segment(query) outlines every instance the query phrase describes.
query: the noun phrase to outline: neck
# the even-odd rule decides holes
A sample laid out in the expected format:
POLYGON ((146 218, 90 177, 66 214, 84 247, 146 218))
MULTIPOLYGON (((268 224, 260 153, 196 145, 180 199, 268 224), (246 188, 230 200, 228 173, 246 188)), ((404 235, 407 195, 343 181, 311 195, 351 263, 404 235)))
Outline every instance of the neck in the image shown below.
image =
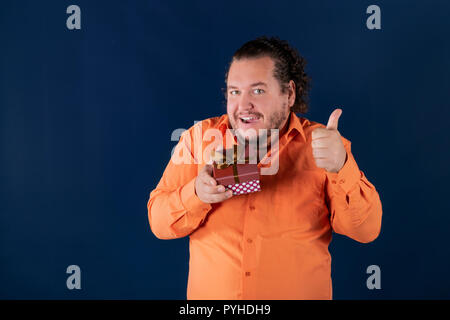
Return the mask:
MULTIPOLYGON (((259 163, 261 160, 265 155, 271 148, 271 138, 270 134, 267 138, 266 143, 267 141, 266 146, 264 145, 260 145, 260 144, 258 140, 257 149, 258 147, 257 154, 257 162, 259 163)), ((291 115, 289 114, 283 127, 279 130, 278 139, 280 139, 283 135, 287 133, 289 126, 290 121, 290 117, 291 115)), ((245 143, 246 148, 245 152, 247 156, 249 153, 249 148, 250 144, 248 143, 243 142, 241 143, 245 143)))

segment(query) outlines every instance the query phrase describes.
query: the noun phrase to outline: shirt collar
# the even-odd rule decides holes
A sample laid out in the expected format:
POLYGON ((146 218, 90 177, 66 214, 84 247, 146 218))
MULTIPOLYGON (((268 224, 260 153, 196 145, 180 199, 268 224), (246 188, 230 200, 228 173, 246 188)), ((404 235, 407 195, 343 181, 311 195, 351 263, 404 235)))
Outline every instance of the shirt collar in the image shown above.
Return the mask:
MULTIPOLYGON (((303 127, 299 118, 293 111, 290 112, 288 129, 285 133, 286 137, 294 136, 299 133, 303 138, 306 143, 306 137, 304 132, 303 127)), ((223 135, 224 135, 227 129, 231 129, 231 124, 230 126, 228 116, 229 115, 225 114, 221 121, 218 123, 218 127, 221 131, 223 135)))

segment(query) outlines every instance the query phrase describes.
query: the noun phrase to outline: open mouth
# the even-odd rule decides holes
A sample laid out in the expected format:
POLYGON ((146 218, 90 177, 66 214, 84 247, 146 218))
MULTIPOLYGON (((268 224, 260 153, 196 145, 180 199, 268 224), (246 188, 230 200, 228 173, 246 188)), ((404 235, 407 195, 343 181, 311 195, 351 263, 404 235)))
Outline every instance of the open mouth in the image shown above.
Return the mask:
POLYGON ((259 116, 240 116, 239 118, 241 122, 247 124, 259 122, 260 118, 259 116))

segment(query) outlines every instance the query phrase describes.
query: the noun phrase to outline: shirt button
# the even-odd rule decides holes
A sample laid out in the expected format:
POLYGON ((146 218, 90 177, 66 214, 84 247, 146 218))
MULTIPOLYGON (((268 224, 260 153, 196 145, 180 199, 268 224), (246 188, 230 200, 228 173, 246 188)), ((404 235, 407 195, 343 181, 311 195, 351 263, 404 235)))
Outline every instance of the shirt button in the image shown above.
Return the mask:
POLYGON ((345 181, 345 179, 342 179, 338 182, 341 184, 343 184, 345 181))
POLYGON ((245 272, 245 276, 250 276, 252 274, 249 272, 245 272))
POLYGON ((249 208, 251 210, 255 210, 255 208, 252 204, 249 208))
POLYGON ((248 243, 252 243, 252 239, 248 238, 247 241, 248 243))
POLYGON ((332 184, 336 184, 336 181, 334 180, 332 180, 332 184))

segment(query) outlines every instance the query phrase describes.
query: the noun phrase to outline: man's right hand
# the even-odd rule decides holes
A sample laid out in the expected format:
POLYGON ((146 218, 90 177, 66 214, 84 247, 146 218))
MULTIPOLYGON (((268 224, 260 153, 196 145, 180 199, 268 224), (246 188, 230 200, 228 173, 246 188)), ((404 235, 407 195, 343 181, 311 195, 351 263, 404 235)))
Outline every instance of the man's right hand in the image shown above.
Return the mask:
POLYGON ((201 170, 198 175, 195 181, 195 190, 196 194, 201 201, 205 203, 216 203, 221 202, 232 197, 232 191, 228 190, 226 191, 224 185, 217 185, 216 180, 212 176, 212 172, 213 170, 212 165, 206 164, 201 170))

